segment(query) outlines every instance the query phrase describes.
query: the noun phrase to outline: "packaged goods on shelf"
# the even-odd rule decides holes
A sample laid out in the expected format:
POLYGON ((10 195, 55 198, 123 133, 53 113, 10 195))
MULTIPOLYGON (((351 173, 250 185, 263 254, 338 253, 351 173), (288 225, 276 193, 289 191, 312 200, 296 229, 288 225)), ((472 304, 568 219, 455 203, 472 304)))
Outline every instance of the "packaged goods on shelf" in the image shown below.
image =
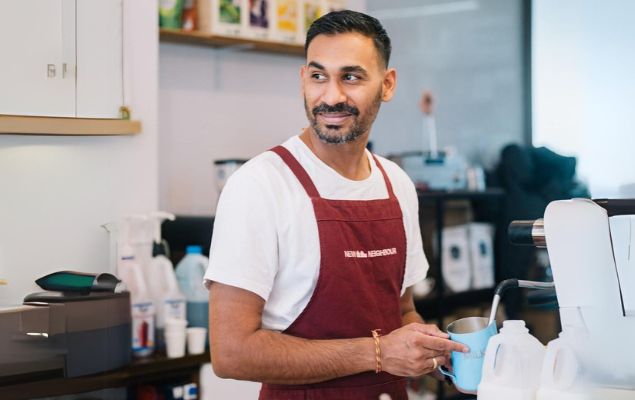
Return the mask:
POLYGON ((306 36, 306 33, 313 22, 325 14, 325 8, 326 2, 319 0, 302 0, 302 5, 301 9, 302 17, 301 19, 303 24, 302 27, 302 36, 306 36))
POLYGON ((227 36, 242 36, 242 28, 245 24, 244 21, 247 17, 246 2, 242 0, 211 0, 211 33, 227 36))
POLYGON ((243 28, 243 36, 254 39, 263 40, 268 40, 270 36, 271 22, 271 17, 273 10, 273 0, 245 0, 247 7, 247 18, 244 19, 245 25, 243 28))
POLYGON ((470 223, 469 228, 470 254, 472 273, 472 288, 475 289, 489 288, 493 287, 495 283, 494 270, 494 253, 493 242, 494 228, 491 224, 483 223, 470 223))
POLYGON ((300 43, 304 41, 299 39, 301 32, 301 14, 298 0, 275 0, 274 3, 273 21, 271 35, 272 39, 276 41, 290 43, 300 43))
POLYGON ((159 22, 161 27, 173 29, 177 29, 181 28, 181 20, 183 8, 183 0, 160 0, 159 5, 159 22))
POLYGON ((197 22, 197 17, 196 0, 184 0, 183 7, 182 18, 182 22, 181 29, 185 31, 194 31, 198 29, 197 22))
POLYGON ((468 225, 461 225, 459 226, 447 227, 443 228, 442 241, 442 254, 441 256, 444 281, 445 285, 453 292, 461 292, 466 291, 470 288, 471 280, 471 273, 469 251, 469 238, 468 225))

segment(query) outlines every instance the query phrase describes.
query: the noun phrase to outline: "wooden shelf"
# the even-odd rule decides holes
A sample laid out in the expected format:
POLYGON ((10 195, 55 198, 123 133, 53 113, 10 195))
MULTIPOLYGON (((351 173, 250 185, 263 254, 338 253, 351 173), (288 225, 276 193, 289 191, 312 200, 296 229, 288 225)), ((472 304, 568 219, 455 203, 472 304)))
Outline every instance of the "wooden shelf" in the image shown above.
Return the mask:
POLYGON ((141 122, 128 120, 114 119, 61 118, 55 117, 43 117, 0 115, 0 134, 41 135, 58 135, 71 136, 94 135, 122 135, 135 134, 141 132, 141 122))
POLYGON ((10 382, 0 383, 0 398, 18 400, 49 396, 57 396, 82 393, 109 388, 124 387, 136 384, 152 382, 167 382, 171 380, 187 378, 198 376, 201 365, 210 362, 210 354, 207 352, 200 355, 189 355, 179 358, 170 359, 162 355, 156 355, 148 359, 136 360, 129 366, 111 371, 85 376, 73 378, 60 377, 61 371, 55 371, 59 376, 40 376, 36 374, 27 374, 20 377, 16 377, 10 382))
POLYGON ((189 32, 179 30, 160 28, 160 41, 167 42, 180 43, 207 46, 210 47, 229 48, 233 47, 256 51, 285 54, 296 55, 300 56, 304 55, 304 48, 302 45, 243 38, 222 36, 197 31, 189 32))

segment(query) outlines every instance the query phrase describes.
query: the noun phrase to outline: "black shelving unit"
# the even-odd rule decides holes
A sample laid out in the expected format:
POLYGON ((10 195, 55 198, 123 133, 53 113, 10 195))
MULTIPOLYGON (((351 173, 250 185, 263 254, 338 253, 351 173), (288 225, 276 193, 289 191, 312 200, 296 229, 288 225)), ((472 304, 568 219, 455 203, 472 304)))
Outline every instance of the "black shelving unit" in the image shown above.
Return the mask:
MULTIPOLYGON (((425 320, 432 319, 437 320, 441 330, 446 329, 442 324, 443 318, 457 308, 485 304, 492 301, 494 293, 494 287, 455 293, 446 293, 442 267, 443 229, 445 225, 446 202, 456 200, 467 200, 475 208, 481 210, 475 214, 475 221, 486 221, 495 225, 497 231, 504 228, 503 223, 504 191, 500 189, 490 189, 483 191, 476 192, 470 191, 418 191, 418 196, 420 207, 420 218, 422 218, 423 206, 433 204, 434 210, 436 239, 435 254, 427 256, 431 267, 436 276, 436 282, 434 290, 425 298, 415 300, 415 307, 425 320)), ((494 240, 494 255, 495 281, 498 282, 500 269, 499 244, 494 240)), ((445 389, 443 383, 439 383, 436 397, 440 400, 445 398, 445 389)), ((500 237, 496 233, 495 238, 500 237)))
POLYGON ((16 400, 84 393, 103 389, 125 387, 138 384, 156 382, 165 382, 184 379, 199 383, 198 375, 202 364, 209 362, 211 354, 207 353, 199 355, 188 355, 178 358, 168 358, 163 355, 158 355, 145 359, 135 360, 128 366, 114 370, 91 375, 73 378, 64 378, 61 370, 50 371, 46 374, 38 373, 15 376, 0 382, 0 399, 9 399, 16 400))

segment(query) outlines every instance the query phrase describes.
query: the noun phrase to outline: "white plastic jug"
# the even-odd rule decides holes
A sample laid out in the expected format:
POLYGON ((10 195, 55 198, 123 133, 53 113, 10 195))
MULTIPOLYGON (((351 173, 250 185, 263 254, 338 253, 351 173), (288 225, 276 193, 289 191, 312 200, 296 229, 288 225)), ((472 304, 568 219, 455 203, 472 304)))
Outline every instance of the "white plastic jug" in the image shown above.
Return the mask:
POLYGON ((485 355, 481 382, 478 388, 478 400, 534 400, 539 386, 541 369, 546 348, 533 336, 529 333, 523 320, 509 320, 504 322, 499 334, 492 337, 488 344, 485 355))
POLYGON ((208 299, 209 293, 205 288, 203 282, 206 269, 209 263, 208 258, 203 255, 201 246, 186 246, 186 256, 176 265, 176 275, 181 291, 186 296, 187 319, 190 327, 208 327, 208 299))
POLYGON ((575 354, 572 333, 561 332, 558 339, 552 340, 548 345, 543 363, 540 382, 540 386, 537 393, 537 400, 591 400, 592 396, 586 387, 579 362, 575 354))

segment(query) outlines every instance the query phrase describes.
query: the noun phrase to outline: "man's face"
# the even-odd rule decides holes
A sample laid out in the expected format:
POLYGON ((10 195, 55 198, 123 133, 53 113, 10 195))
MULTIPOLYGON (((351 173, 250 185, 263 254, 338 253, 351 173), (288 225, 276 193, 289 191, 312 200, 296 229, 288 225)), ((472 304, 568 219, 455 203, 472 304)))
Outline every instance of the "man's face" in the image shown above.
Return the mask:
POLYGON ((317 35, 310 44, 307 53, 307 64, 301 70, 305 110, 313 130, 321 141, 330 144, 340 144, 353 142, 360 137, 367 135, 380 107, 381 102, 390 100, 395 86, 395 70, 386 70, 380 56, 371 39, 356 32, 332 35, 317 35))

